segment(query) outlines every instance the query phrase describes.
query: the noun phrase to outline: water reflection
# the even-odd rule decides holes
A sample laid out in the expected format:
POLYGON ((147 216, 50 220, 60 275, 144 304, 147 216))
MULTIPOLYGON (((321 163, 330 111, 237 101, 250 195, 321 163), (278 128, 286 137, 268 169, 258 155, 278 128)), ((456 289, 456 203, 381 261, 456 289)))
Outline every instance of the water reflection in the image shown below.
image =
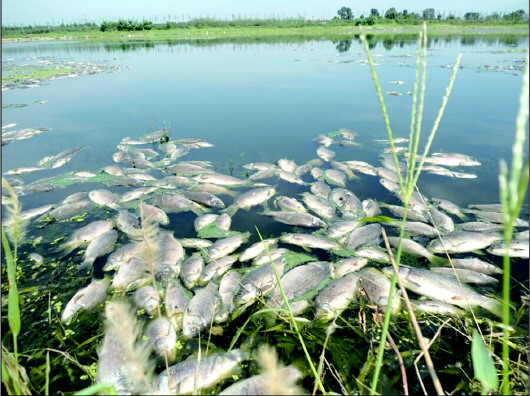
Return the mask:
MULTIPOLYGON (((32 55, 45 53, 49 55, 61 54, 94 53, 105 52, 109 53, 116 52, 131 52, 154 49, 161 46, 176 47, 212 47, 220 45, 232 44, 239 47, 268 44, 290 44, 319 41, 323 42, 328 41, 332 42, 340 53, 345 53, 351 50, 352 43, 360 41, 360 34, 348 34, 344 35, 329 35, 317 38, 303 35, 297 36, 290 35, 286 36, 260 37, 239 37, 199 38, 171 40, 97 43, 80 41, 74 42, 65 42, 13 43, 3 44, 3 56, 10 57, 16 55, 32 55)), ((489 47, 520 46, 526 45, 528 39, 527 35, 513 34, 448 34, 438 35, 433 33, 428 37, 427 44, 428 48, 437 47, 443 44, 469 46, 485 46, 489 47)), ((382 48, 389 50, 395 47, 403 48, 416 46, 417 35, 414 31, 410 33, 372 34, 365 35, 370 49, 382 48)))

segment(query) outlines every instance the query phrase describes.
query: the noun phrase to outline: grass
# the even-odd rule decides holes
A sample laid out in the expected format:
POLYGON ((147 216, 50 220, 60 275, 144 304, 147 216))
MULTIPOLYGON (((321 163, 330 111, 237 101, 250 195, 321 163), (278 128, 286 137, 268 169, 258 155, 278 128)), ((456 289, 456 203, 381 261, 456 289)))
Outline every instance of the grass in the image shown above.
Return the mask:
MULTIPOLYGON (((303 36, 309 38, 319 38, 324 35, 340 35, 344 36, 366 32, 371 34, 402 33, 413 33, 417 31, 417 27, 409 25, 400 25, 393 23, 365 27, 361 28, 353 25, 345 26, 326 25, 322 26, 292 27, 211 27, 176 28, 164 30, 153 30, 136 32, 118 31, 102 32, 98 30, 92 30, 75 32, 63 31, 54 31, 46 33, 31 35, 18 33, 14 34, 4 33, 2 41, 19 40, 77 40, 101 42, 120 41, 146 41, 173 40, 201 38, 260 37, 289 36, 303 36)), ((453 33, 460 33, 485 34, 489 33, 502 34, 513 34, 528 35, 528 26, 523 24, 499 25, 471 25, 429 24, 430 35, 443 35, 453 33)))
POLYGON ((19 69, 11 70, 8 72, 2 73, 2 84, 5 85, 6 84, 17 83, 30 80, 41 80, 59 76, 71 73, 74 69, 70 67, 55 68, 53 67, 26 67, 23 69, 19 69))

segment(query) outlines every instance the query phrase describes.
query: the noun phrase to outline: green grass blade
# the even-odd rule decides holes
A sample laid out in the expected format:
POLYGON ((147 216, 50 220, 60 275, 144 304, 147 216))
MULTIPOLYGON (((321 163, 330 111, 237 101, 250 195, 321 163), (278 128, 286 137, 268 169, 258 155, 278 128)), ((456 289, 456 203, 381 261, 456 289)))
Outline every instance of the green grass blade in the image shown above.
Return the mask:
POLYGON ((96 384, 88 387, 73 394, 78 395, 94 395, 97 393, 103 392, 104 394, 111 395, 117 395, 116 389, 115 388, 113 384, 109 383, 103 383, 99 384, 96 384))
POLYGON ((481 383, 486 394, 491 390, 496 390, 499 385, 499 381, 493 360, 482 339, 478 332, 474 329, 471 354, 472 354, 472 359, 475 376, 481 383))

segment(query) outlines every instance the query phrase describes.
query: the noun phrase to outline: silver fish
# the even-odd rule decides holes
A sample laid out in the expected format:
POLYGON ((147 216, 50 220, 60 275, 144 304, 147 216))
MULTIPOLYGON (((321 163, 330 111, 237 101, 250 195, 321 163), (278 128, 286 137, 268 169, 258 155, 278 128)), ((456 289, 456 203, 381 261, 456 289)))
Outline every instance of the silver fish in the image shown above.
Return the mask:
POLYGON ((220 301, 220 296, 218 292, 218 287, 215 283, 210 282, 203 288, 198 290, 190 302, 184 313, 183 320, 183 328, 182 333, 185 338, 191 338, 197 336, 200 331, 210 326, 219 307, 220 301))
MULTIPOLYGON (((278 389, 275 385, 270 383, 270 378, 266 373, 264 374, 255 375, 249 378, 238 381, 221 391, 218 395, 262 395, 273 394, 273 390, 278 389)), ((282 389, 292 389, 292 395, 296 393, 301 394, 295 385, 296 382, 303 377, 303 376, 299 369, 293 366, 284 367, 278 368, 276 372, 280 380, 281 377, 281 385, 282 389)))
POLYGON ((312 194, 313 194, 322 198, 327 199, 329 196, 331 192, 331 188, 323 181, 318 181, 316 182, 311 184, 310 190, 312 194))
POLYGON ((89 200, 83 200, 75 202, 68 204, 64 204, 51 210, 46 215, 52 218, 59 220, 66 219, 83 213, 91 209, 95 205, 89 200))
POLYGON ((152 346, 156 354, 160 356, 166 355, 167 353, 170 361, 174 357, 175 351, 175 347, 177 340, 177 335, 175 330, 169 319, 164 317, 159 317, 150 321, 147 325, 144 332, 149 344, 152 346))
POLYGON ((113 221, 98 220, 100 221, 95 221, 75 231, 67 242, 61 244, 59 248, 63 250, 65 255, 77 248, 87 244, 92 241, 99 236, 112 229, 113 227, 113 221))
POLYGON ((143 309, 150 315, 154 313, 157 309, 160 304, 160 297, 156 289, 152 285, 149 285, 138 288, 133 295, 133 300, 135 304, 138 308, 143 309))
POLYGON ((249 304, 255 301, 261 296, 266 294, 274 288, 277 283, 277 279, 275 275, 273 265, 275 266, 277 271, 280 276, 282 275, 285 263, 282 259, 274 260, 273 264, 269 262, 254 269, 247 273, 241 280, 241 287, 234 300, 235 304, 238 305, 249 304))
POLYGON ((298 201, 294 198, 292 198, 285 196, 280 196, 275 199, 275 205, 284 211, 289 211, 303 213, 307 213, 307 211, 305 207, 298 201))
POLYGON ((235 199, 232 205, 227 209, 227 213, 232 216, 236 213, 238 209, 248 210, 253 207, 258 205, 263 204, 276 193, 275 188, 271 187, 263 187, 259 188, 253 189, 244 193, 235 199))
POLYGON ((346 187, 347 182, 346 178, 347 179, 345 174, 339 170, 335 169, 327 169, 324 173, 324 177, 326 181, 332 184, 336 185, 340 187, 346 187))
POLYGON ((316 228, 325 227, 326 223, 322 220, 308 213, 293 212, 283 211, 265 211, 261 213, 261 214, 273 217, 275 220, 285 224, 305 227, 312 228, 316 228))
POLYGON ((212 208, 225 208, 225 205, 221 199, 212 194, 207 192, 202 192, 186 191, 181 194, 185 197, 200 204, 202 204, 212 208))
POLYGON ((168 283, 165 296, 165 310, 167 315, 176 331, 180 331, 182 328, 182 317, 191 299, 190 292, 185 290, 181 283, 176 279, 168 283))
POLYGON ((355 229, 351 232, 347 242, 346 247, 351 250, 356 250, 356 249, 365 245, 378 245, 381 240, 381 232, 382 228, 380 224, 375 223, 363 226, 355 229))
MULTIPOLYGON (((445 303, 456 305, 466 310, 470 308, 479 306, 488 310, 498 316, 502 315, 502 306, 501 302, 493 298, 485 296, 476 292, 471 288, 464 284, 459 284, 455 277, 439 274, 425 269, 417 268, 399 267, 399 275, 406 288, 418 294, 441 301, 445 303)), ((389 275, 393 274, 393 267, 387 267, 382 271, 389 275)))
MULTIPOLYGON (((370 301, 378 306, 381 310, 385 311, 388 307, 388 298, 390 294, 390 288, 391 284, 388 278, 380 271, 374 268, 364 268, 357 273, 360 275, 360 283, 367 296, 370 301)), ((394 314, 398 313, 401 309, 401 291, 396 289, 392 302, 391 313, 394 314)))
POLYGON ((90 310, 105 302, 107 290, 111 281, 107 277, 99 280, 93 279, 89 285, 79 290, 69 301, 66 305, 61 317, 61 321, 64 323, 68 322, 79 310, 90 310))
POLYGON ((204 267, 204 262, 201 255, 198 253, 193 253, 188 259, 183 262, 181 271, 180 272, 180 278, 184 284, 188 289, 193 289, 199 278, 201 274, 204 267))
POLYGON ((230 270, 224 274, 220 281, 219 288, 219 294, 221 297, 221 304, 220 308, 215 316, 214 321, 216 323, 221 323, 226 322, 229 318, 230 314, 235 310, 234 297, 238 293, 241 281, 241 274, 236 270, 230 270))
POLYGON ((331 161, 335 156, 336 155, 334 151, 331 150, 321 146, 321 147, 318 148, 316 152, 319 157, 323 160, 327 162, 331 161))
POLYGON ((225 256, 219 259, 213 261, 205 265, 197 282, 197 285, 201 286, 206 284, 211 280, 219 277, 229 270, 234 263, 238 260, 239 254, 225 256))
POLYGON ((302 193, 303 201, 309 209, 319 216, 327 220, 333 220, 336 216, 336 211, 334 207, 325 199, 321 198, 310 193, 304 192, 306 193, 302 193))
POLYGON ((465 258, 451 258, 451 262, 447 261, 443 263, 444 266, 449 267, 453 266, 457 268, 467 269, 489 275, 496 274, 502 274, 503 272, 502 268, 500 268, 494 265, 475 257, 469 257, 465 258))
POLYGON ((244 251, 239 258, 239 261, 242 262, 248 261, 253 259, 264 252, 266 248, 270 249, 276 246, 278 242, 278 238, 270 238, 272 239, 267 239, 255 243, 244 251))
MULTIPOLYGON (((508 256, 512 257, 524 258, 529 259, 529 241, 521 239, 515 239, 511 241, 508 250, 508 256)), ((504 242, 500 242, 494 244, 487 249, 488 252, 494 255, 500 256, 504 256, 506 253, 506 245, 504 242)))
POLYGON ((79 267, 79 269, 83 269, 93 264, 96 259, 112 252, 114 249, 115 244, 118 238, 118 232, 115 230, 110 230, 100 235, 90 242, 84 254, 84 260, 79 267))
POLYGON ((117 200, 116 196, 110 191, 103 189, 93 190, 88 193, 88 196, 91 201, 98 205, 107 206, 111 208, 116 210, 118 209, 117 200))
POLYGON ((157 380, 158 386, 156 390, 157 394, 177 394, 182 395, 189 394, 212 387, 219 383, 224 379, 233 375, 240 362, 247 360, 247 355, 240 349, 235 349, 230 352, 214 354, 199 359, 189 359, 181 362, 169 367, 169 379, 167 370, 162 371, 159 375, 157 380))
POLYGON ((443 253, 447 251, 449 253, 463 253, 486 248, 496 241, 503 239, 499 234, 489 233, 470 232, 460 231, 455 231, 443 236, 441 240, 437 238, 430 243, 427 248, 430 251, 434 253, 443 253))
POLYGON ((248 234, 242 234, 234 236, 217 240, 208 250, 207 254, 210 260, 216 260, 225 256, 233 252, 241 246, 248 238, 248 234))
POLYGON ((431 271, 442 274, 453 276, 458 278, 461 282, 479 284, 487 284, 498 283, 497 279, 482 273, 467 269, 457 268, 439 267, 431 268, 431 271))
POLYGON ((321 290, 315 299, 315 305, 316 309, 315 314, 315 318, 324 321, 329 321, 341 314, 350 304, 359 290, 359 285, 360 275, 355 273, 351 273, 334 280, 321 290))
POLYGON ((303 247, 312 248, 316 248, 328 250, 340 248, 340 244, 336 242, 323 237, 321 237, 314 235, 295 233, 285 234, 280 237, 280 239, 282 242, 291 244, 303 247))

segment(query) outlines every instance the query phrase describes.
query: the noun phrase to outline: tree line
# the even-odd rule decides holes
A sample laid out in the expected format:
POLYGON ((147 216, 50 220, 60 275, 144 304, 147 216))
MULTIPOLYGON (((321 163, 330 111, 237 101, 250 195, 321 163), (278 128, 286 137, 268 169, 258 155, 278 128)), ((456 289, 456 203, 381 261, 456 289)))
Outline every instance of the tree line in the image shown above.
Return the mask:
POLYGON ((499 14, 497 11, 490 14, 485 14, 477 12, 466 12, 463 17, 455 16, 454 14, 437 11, 433 8, 424 9, 421 14, 414 12, 410 12, 406 9, 399 11, 394 7, 389 8, 386 12, 381 13, 376 8, 372 8, 367 15, 362 14, 356 19, 350 7, 344 6, 337 11, 338 16, 333 20, 351 21, 357 25, 373 25, 377 23, 385 23, 394 22, 402 24, 410 23, 415 24, 425 21, 436 21, 452 23, 467 22, 506 23, 513 23, 528 22, 528 15, 525 11, 521 9, 508 13, 499 14))

